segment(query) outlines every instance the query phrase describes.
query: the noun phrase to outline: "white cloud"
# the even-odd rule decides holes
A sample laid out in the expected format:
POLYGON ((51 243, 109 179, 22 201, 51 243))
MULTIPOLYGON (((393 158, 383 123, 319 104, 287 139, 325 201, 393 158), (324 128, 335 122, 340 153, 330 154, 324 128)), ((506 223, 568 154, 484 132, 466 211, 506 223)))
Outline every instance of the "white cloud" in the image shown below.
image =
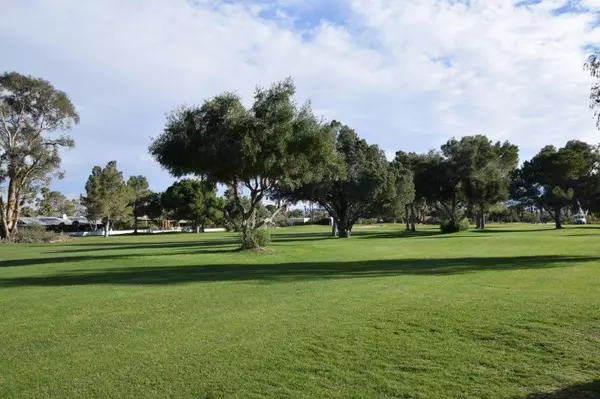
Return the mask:
MULTIPOLYGON (((527 156, 547 143, 562 144, 571 137, 598 141, 591 112, 587 108, 590 81, 582 67, 585 58, 582 45, 599 42, 600 31, 589 29, 596 16, 591 13, 551 15, 564 1, 543 0, 541 4, 517 7, 505 0, 471 0, 470 5, 442 0, 351 0, 335 2, 336 8, 345 4, 350 18, 345 26, 308 14, 313 2, 299 4, 297 0, 257 1, 253 5, 212 0, 192 1, 131 0, 94 2, 75 0, 38 0, 3 4, 3 21, 0 25, 0 70, 14 70, 44 77, 71 95, 81 113, 81 124, 73 132, 78 147, 64 156, 67 179, 56 186, 70 192, 81 190, 92 166, 116 159, 126 174, 147 174, 154 188, 163 189, 171 179, 144 155, 151 136, 159 134, 164 122, 164 113, 181 103, 196 103, 223 90, 236 90, 249 100, 254 87, 293 75, 301 99, 311 98, 315 109, 329 119, 338 119, 355 127, 369 141, 378 143, 390 155, 397 149, 422 151, 439 145, 449 137, 480 133, 519 144, 527 156), (266 19, 261 12, 274 4, 287 6, 266 19), (306 32, 294 30, 299 17, 310 18, 306 32), (290 17, 289 7, 302 7, 302 13, 290 17)), ((600 9, 598 0, 585 0, 586 7, 600 9)))

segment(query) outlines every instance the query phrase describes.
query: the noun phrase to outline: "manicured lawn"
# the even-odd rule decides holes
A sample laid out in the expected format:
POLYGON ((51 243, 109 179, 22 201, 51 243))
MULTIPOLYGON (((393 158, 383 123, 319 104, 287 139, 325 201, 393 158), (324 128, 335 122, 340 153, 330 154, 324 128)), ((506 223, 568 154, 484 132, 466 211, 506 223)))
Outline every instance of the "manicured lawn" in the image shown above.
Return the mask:
POLYGON ((357 229, 351 240, 328 239, 326 227, 278 229, 273 247, 278 253, 263 255, 235 252, 234 235, 215 233, 79 239, 71 243, 27 246, 0 245, 0 398, 153 397, 287 397, 516 398, 547 391, 555 398, 600 397, 600 228, 593 226, 552 231, 550 226, 492 226, 488 231, 442 236, 429 229, 413 235, 402 233, 400 225, 357 229))

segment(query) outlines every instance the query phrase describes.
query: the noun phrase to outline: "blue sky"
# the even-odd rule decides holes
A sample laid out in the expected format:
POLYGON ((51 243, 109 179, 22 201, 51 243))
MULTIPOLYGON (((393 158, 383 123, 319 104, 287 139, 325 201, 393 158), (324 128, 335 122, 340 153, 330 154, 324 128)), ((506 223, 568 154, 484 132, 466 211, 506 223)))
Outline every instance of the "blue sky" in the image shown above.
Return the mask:
POLYGON ((181 104, 196 104, 224 90, 236 90, 249 102, 254 87, 292 76, 297 84, 299 102, 311 98, 315 111, 327 119, 338 119, 353 127, 370 142, 379 144, 390 156, 397 150, 424 151, 438 146, 451 137, 483 133, 496 140, 509 140, 521 146, 521 159, 528 158, 545 144, 561 145, 574 138, 600 142, 588 104, 590 79, 582 68, 587 48, 600 44, 600 30, 597 25, 600 0, 562 1, 548 0, 514 3, 504 0, 319 0, 230 1, 207 0, 115 0, 93 1, 67 0, 3 1, 3 20, 0 26, 0 71, 12 70, 45 78, 70 95, 80 113, 81 123, 71 131, 77 148, 64 154, 65 180, 53 182, 53 187, 72 197, 80 195, 92 167, 116 159, 125 176, 145 174, 154 190, 164 189, 174 180, 147 156, 147 146, 164 127, 165 113, 181 104))

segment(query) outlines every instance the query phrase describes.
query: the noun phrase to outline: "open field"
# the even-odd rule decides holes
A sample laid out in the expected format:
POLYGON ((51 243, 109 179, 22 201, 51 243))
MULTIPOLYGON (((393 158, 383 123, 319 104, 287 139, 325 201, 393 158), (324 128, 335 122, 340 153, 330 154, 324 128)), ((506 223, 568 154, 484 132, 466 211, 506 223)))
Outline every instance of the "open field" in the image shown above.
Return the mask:
POLYGON ((539 398, 600 397, 600 228, 593 226, 551 230, 551 226, 493 226, 486 232, 468 232, 442 237, 434 229, 406 235, 396 227, 357 228, 351 240, 328 239, 326 227, 302 227, 277 230, 273 247, 278 253, 266 255, 236 252, 235 236, 224 233, 78 239, 68 244, 0 246, 0 397, 162 397, 266 397, 539 398))

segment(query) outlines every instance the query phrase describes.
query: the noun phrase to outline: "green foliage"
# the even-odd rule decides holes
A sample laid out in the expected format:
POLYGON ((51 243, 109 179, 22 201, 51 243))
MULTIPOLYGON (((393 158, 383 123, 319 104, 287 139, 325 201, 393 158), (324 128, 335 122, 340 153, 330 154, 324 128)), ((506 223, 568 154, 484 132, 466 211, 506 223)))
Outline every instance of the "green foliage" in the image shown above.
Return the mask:
POLYGON ((64 214, 69 215, 73 215, 75 211, 75 202, 69 199, 61 193, 57 191, 50 191, 48 187, 41 188, 40 196, 37 200, 37 211, 36 213, 42 216, 55 216, 59 217, 64 214))
POLYGON ((441 232, 445 234, 452 233, 460 232, 469 230, 470 226, 468 218, 465 218, 458 221, 450 220, 445 220, 441 222, 440 228, 441 232))
POLYGON ((398 197, 398 187, 402 183, 396 178, 400 174, 398 169, 392 169, 385 156, 384 152, 375 145, 370 145, 363 139, 359 138, 355 131, 334 121, 329 125, 336 131, 336 153, 329 157, 331 161, 328 172, 320 179, 294 188, 282 189, 275 197, 291 202, 310 201, 320 204, 336 221, 340 237, 345 238, 349 236, 353 226, 360 218, 381 215, 398 197))
POLYGON ((173 218, 177 220, 185 220, 192 221, 198 229, 202 229, 207 220, 212 220, 216 221, 221 220, 223 216, 221 211, 216 208, 221 206, 216 196, 216 188, 214 184, 204 181, 192 179, 183 179, 172 184, 162 195, 161 202, 163 207, 169 214, 173 218))
MULTIPOLYGON (((300 107, 294 102, 295 86, 290 78, 266 88, 257 88, 252 107, 247 109, 236 94, 224 93, 205 101, 202 106, 188 108, 182 107, 169 115, 163 133, 153 141, 149 149, 152 156, 175 177, 192 174, 205 177, 209 181, 224 184, 232 193, 231 200, 244 228, 258 228, 263 222, 254 225, 255 208, 280 185, 294 186, 320 175, 327 164, 334 144, 332 129, 324 124, 313 114, 309 103, 300 107), (249 203, 246 207, 242 202, 241 188, 249 191, 249 203)), ((235 216, 227 215, 230 222, 234 224, 235 216)))
POLYGON ((242 231, 239 235, 238 238, 241 249, 246 249, 244 250, 263 248, 267 246, 271 241, 271 235, 269 229, 265 228, 258 228, 258 229, 242 231))
POLYGON ((7 242, 25 244, 47 243, 58 240, 61 235, 57 233, 50 230, 47 230, 45 226, 30 226, 21 228, 16 231, 7 242))
POLYGON ((109 161, 105 168, 98 166, 94 166, 92 173, 89 177, 85 187, 86 192, 86 196, 82 198, 82 202, 87 210, 87 217, 90 219, 104 219, 107 227, 105 229, 107 237, 109 232, 110 223, 123 218, 131 213, 130 205, 132 197, 132 192, 123 180, 122 172, 118 171, 116 161, 109 161))
POLYGON ((6 202, 0 200, 0 237, 7 238, 16 228, 23 199, 31 189, 40 183, 49 181, 53 177, 63 177, 59 169, 61 162, 60 149, 74 147, 74 141, 67 135, 48 137, 45 133, 68 130, 74 124, 79 123, 79 118, 72 103, 64 92, 57 90, 46 80, 23 75, 16 72, 8 72, 0 75, 0 149, 0 184, 6 185, 6 202))
POLYGON ((523 202, 529 201, 535 204, 538 208, 547 210, 554 218, 556 228, 561 228, 561 213, 563 209, 574 206, 577 201, 590 205, 597 199, 600 188, 600 153, 597 146, 593 146, 577 140, 567 142, 564 148, 557 149, 553 146, 546 146, 529 161, 524 162, 523 166, 513 177, 512 190, 514 198, 523 202))
POLYGON ((146 208, 146 203, 150 197, 151 192, 149 189, 149 184, 145 176, 139 175, 137 176, 130 176, 127 182, 127 186, 130 192, 130 201, 129 205, 132 209, 133 223, 135 232, 137 233, 138 225, 138 218, 144 215, 146 208))
POLYGON ((324 217, 315 221, 314 224, 319 225, 329 226, 331 225, 331 221, 330 217, 324 217))

